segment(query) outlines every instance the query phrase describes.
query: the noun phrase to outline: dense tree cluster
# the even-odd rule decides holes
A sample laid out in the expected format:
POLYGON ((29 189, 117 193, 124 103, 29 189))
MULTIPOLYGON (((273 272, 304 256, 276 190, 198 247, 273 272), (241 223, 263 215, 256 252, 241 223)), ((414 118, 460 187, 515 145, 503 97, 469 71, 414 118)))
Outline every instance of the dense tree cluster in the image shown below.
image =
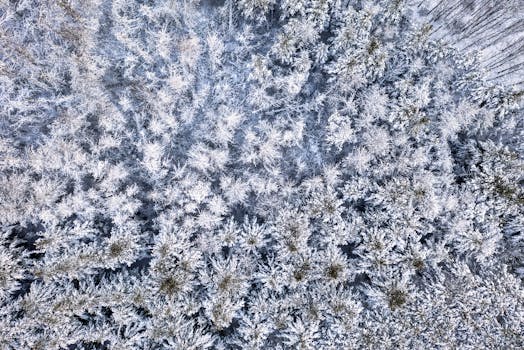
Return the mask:
MULTIPOLYGON (((440 12, 435 1, 418 4, 402 0, 224 0, 4 0, 0 4, 0 349, 520 349, 524 341, 524 122, 522 89, 487 78, 482 58, 435 37, 436 29, 422 19, 440 12)), ((469 19, 486 14, 487 2, 469 2, 469 19)))

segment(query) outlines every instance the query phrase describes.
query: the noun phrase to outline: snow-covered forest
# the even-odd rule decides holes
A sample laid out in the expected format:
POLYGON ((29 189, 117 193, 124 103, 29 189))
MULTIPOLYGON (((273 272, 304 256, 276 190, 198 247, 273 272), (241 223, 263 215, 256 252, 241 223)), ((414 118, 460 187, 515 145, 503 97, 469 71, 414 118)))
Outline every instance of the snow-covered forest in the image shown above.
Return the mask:
POLYGON ((524 335, 524 2, 517 0, 0 0, 0 350, 204 349, 321 349, 523 349, 524 335))

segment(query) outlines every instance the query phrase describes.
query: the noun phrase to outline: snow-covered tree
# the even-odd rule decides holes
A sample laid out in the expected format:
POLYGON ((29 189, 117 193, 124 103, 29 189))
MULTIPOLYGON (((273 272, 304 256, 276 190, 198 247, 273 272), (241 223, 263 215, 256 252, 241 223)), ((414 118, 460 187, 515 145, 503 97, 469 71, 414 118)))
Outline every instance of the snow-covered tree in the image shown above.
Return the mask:
POLYGON ((522 81, 521 9, 516 2, 432 0, 165 0, 143 1, 20 0, 0 2, 0 349, 518 349, 524 344, 524 119, 522 81))

